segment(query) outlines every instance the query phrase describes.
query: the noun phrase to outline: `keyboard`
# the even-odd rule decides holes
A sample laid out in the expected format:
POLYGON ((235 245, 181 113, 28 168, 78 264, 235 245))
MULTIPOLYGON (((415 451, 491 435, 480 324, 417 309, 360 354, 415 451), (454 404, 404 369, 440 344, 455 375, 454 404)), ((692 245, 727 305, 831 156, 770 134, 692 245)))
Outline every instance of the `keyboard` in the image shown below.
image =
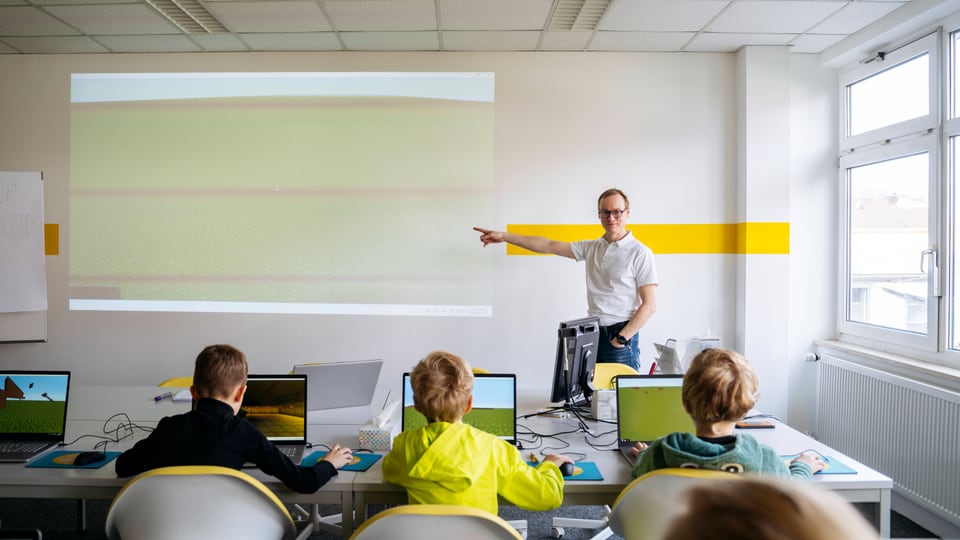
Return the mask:
POLYGON ((39 453, 55 444, 48 441, 0 441, 0 462, 25 462, 39 453))

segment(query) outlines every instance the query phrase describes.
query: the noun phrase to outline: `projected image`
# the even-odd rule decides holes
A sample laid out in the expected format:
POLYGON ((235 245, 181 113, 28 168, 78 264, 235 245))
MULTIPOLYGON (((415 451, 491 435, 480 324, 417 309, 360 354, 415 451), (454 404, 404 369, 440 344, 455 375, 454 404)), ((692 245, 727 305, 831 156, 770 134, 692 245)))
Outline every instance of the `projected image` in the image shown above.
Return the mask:
POLYGON ((42 433, 57 434, 62 432, 64 419, 66 412, 66 400, 68 380, 67 375, 20 375, 0 373, 0 433, 42 433))
MULTIPOLYGON (((515 380, 511 377, 479 376, 474 379, 473 400, 473 408, 463 416, 463 422, 486 432, 502 438, 511 440, 515 438, 516 415, 515 392, 515 380)), ((419 428, 427 425, 427 419, 413 408, 413 394, 409 375, 404 375, 404 409, 402 414, 403 430, 405 431, 419 428)))
POLYGON ((492 259, 467 239, 473 224, 493 220, 494 79, 491 73, 225 73, 221 74, 73 74, 71 92, 70 309, 81 310, 203 311, 463 316, 491 316, 492 259))

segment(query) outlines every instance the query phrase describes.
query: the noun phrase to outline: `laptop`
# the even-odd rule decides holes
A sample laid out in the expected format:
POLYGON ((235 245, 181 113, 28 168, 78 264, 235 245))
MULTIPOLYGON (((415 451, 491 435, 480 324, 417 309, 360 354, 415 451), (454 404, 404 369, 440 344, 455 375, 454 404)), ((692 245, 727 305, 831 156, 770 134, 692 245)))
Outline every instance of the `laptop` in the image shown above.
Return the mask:
MULTIPOLYGON (((247 388, 239 414, 250 422, 296 464, 301 462, 307 442, 306 434, 307 430, 306 405, 308 392, 307 387, 307 376, 302 374, 290 375, 248 375, 247 388)), ((245 468, 255 467, 254 463, 244 463, 245 468)))
MULTIPOLYGON (((515 445, 516 441, 516 421, 517 415, 516 378, 515 374, 474 374, 473 407, 463 418, 463 422, 474 427, 492 434, 515 445)), ((411 384, 410 373, 403 373, 402 415, 401 424, 403 432, 427 425, 427 419, 414 409, 413 392, 411 384)))
POLYGON ((70 371, 0 371, 0 462, 27 462, 64 442, 70 375, 70 371))
POLYGON ((649 443, 661 437, 674 432, 695 432, 694 424, 684 409, 681 397, 683 374, 654 374, 652 375, 621 375, 616 377, 616 393, 618 412, 618 444, 620 452, 632 463, 636 457, 631 454, 631 448, 638 442, 649 443))
POLYGON ((361 361, 301 364, 294 366, 293 373, 307 375, 308 393, 307 410, 333 409, 359 406, 369 406, 373 399, 383 362, 380 358, 361 361))

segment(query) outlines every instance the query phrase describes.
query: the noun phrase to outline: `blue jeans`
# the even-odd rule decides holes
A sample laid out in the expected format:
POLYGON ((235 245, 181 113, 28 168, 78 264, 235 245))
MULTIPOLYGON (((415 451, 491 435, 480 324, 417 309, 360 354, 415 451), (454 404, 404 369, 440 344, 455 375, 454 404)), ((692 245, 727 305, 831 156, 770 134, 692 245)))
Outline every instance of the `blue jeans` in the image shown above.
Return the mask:
POLYGON ((627 323, 621 322, 606 327, 600 326, 600 341, 597 356, 597 362, 606 362, 626 364, 639 372, 639 359, 640 355, 638 334, 636 334, 629 339, 627 344, 621 348, 617 348, 612 345, 611 341, 627 323))

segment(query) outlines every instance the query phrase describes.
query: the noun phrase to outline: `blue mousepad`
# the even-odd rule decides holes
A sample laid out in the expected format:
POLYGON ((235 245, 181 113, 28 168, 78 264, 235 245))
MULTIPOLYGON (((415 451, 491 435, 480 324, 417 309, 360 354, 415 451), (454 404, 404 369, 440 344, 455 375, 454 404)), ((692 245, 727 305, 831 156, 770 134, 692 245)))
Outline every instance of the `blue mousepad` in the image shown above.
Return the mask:
MULTIPOLYGON (((585 461, 581 461, 574 464, 574 474, 570 476, 563 476, 564 481, 602 481, 603 479, 598 467, 595 462, 585 461)), ((536 467, 540 463, 529 461, 526 462, 530 465, 536 467)))
MULTIPOLYGON (((340 469, 344 471, 365 471, 381 458, 381 454, 357 453, 353 455, 353 463, 347 465, 340 469)), ((325 451, 316 451, 303 458, 300 465, 306 467, 313 466, 323 458, 329 452, 325 451)))
MULTIPOLYGON (((814 474, 857 474, 855 470, 836 459, 830 456, 821 456, 826 465, 824 469, 814 474)), ((792 455, 781 455, 780 457, 785 463, 789 467, 790 462, 800 454, 794 454, 792 455)))
POLYGON ((105 452, 106 456, 104 460, 86 465, 79 466, 72 463, 74 459, 81 451, 75 451, 67 450, 65 451, 55 451, 44 455, 26 464, 26 467, 47 468, 68 468, 91 469, 96 469, 100 468, 119 456, 121 452, 105 452))

